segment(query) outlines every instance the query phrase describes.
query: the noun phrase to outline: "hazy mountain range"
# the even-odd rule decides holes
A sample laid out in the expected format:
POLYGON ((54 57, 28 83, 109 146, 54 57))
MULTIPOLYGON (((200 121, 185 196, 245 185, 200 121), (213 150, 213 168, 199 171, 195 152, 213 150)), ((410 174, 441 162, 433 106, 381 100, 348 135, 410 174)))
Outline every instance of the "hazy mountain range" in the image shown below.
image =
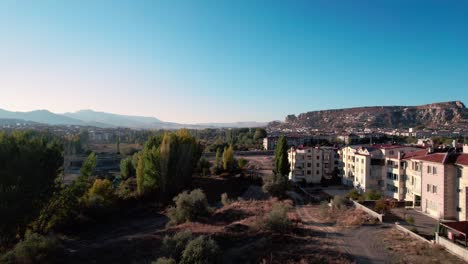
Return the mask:
POLYGON ((189 124, 182 124, 171 122, 165 122, 153 117, 136 116, 122 115, 103 112, 99 112, 91 110, 81 110, 76 112, 60 114, 54 113, 47 110, 39 110, 27 112, 14 112, 0 109, 0 119, 21 120, 51 125, 67 125, 92 126, 104 128, 119 127, 142 129, 163 129, 192 128, 205 128, 228 127, 236 128, 239 127, 263 127, 268 123, 254 122, 217 123, 189 124))

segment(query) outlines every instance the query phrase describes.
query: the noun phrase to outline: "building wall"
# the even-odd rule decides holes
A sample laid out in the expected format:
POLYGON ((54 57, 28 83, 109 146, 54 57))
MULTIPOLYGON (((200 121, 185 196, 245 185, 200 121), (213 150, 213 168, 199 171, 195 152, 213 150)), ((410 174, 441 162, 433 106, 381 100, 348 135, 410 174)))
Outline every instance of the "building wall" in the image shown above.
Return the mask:
POLYGON ((406 167, 405 171, 406 179, 405 187, 406 189, 406 193, 405 200, 409 201, 413 201, 413 205, 416 205, 418 198, 421 199, 422 191, 422 180, 421 176, 422 172, 421 167, 421 162, 419 161, 410 160, 406 162, 406 167))
POLYGON ((291 148, 289 151, 288 156, 291 167, 289 178, 294 181, 299 181, 306 180, 307 183, 313 183, 315 184, 320 183, 323 177, 327 178, 331 178, 336 168, 339 171, 339 163, 337 162, 337 151, 331 148, 306 147, 308 148, 298 149, 291 148))
POLYGON ((464 166, 462 165, 456 167, 457 172, 456 173, 456 177, 458 180, 458 188, 460 191, 458 197, 458 207, 461 209, 458 213, 458 220, 461 221, 467 221, 468 219, 468 166, 464 166), (458 177, 458 173, 460 176, 462 177, 458 177))
POLYGON ((445 168, 444 164, 431 162, 422 162, 422 205, 422 211, 428 213, 433 217, 439 219, 446 219, 444 198, 446 192, 445 185, 446 182, 445 177, 445 168), (436 170, 436 174, 433 173, 433 168, 437 169, 436 170), (427 166, 431 168, 430 172, 428 172, 427 166))
POLYGON ((444 219, 450 219, 454 220, 458 218, 458 213, 457 209, 458 205, 458 183, 457 185, 458 180, 456 176, 456 168, 453 164, 449 164, 444 166, 445 170, 444 185, 444 219))

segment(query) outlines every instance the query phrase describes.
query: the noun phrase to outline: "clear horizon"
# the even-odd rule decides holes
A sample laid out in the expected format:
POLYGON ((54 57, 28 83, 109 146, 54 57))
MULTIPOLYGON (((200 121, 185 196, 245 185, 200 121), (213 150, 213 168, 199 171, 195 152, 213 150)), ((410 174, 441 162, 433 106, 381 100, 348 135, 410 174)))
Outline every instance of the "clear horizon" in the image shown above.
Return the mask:
POLYGON ((12 111, 27 111, 45 109, 55 113, 73 112, 84 109, 127 115, 150 116, 165 121, 190 124, 283 120, 286 115, 318 110, 381 105, 416 105, 457 100, 467 103, 468 63, 468 1, 383 1, 376 3, 365 1, 296 1, 292 2, 276 1, 109 1, 23 1, 5 0, 0 3, 0 33, 3 39, 0 43, 0 108, 12 111))

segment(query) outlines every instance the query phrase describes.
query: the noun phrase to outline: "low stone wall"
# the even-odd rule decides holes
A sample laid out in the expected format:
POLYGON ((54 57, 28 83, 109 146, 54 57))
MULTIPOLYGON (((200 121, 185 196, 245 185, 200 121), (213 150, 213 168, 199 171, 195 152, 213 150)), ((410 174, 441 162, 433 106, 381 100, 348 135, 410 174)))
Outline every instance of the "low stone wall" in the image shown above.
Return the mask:
POLYGON ((448 251, 455 255, 456 255, 466 261, 468 261, 468 249, 459 245, 456 244, 447 239, 436 234, 436 243, 442 246, 448 251))
POLYGON ((399 224, 395 224, 396 228, 401 231, 405 233, 410 235, 411 236, 424 242, 430 243, 432 242, 423 237, 415 233, 403 226, 399 224))
POLYGON ((378 219, 379 219, 380 222, 383 222, 384 218, 384 215, 382 214, 380 214, 359 203, 353 200, 352 201, 355 207, 362 210, 372 216, 378 219))

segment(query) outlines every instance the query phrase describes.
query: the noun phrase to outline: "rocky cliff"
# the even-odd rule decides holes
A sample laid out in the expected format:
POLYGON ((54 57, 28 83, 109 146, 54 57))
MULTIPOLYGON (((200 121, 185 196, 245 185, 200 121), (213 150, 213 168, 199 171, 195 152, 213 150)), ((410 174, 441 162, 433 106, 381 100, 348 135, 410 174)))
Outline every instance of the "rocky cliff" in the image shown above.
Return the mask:
POLYGON ((288 115, 284 122, 273 122, 269 124, 269 129, 290 128, 288 129, 301 128, 319 128, 338 129, 350 127, 359 128, 397 128, 423 126, 433 128, 460 126, 466 126, 468 123, 468 110, 461 101, 436 103, 418 106, 379 106, 315 111, 304 113, 297 115, 288 115))

